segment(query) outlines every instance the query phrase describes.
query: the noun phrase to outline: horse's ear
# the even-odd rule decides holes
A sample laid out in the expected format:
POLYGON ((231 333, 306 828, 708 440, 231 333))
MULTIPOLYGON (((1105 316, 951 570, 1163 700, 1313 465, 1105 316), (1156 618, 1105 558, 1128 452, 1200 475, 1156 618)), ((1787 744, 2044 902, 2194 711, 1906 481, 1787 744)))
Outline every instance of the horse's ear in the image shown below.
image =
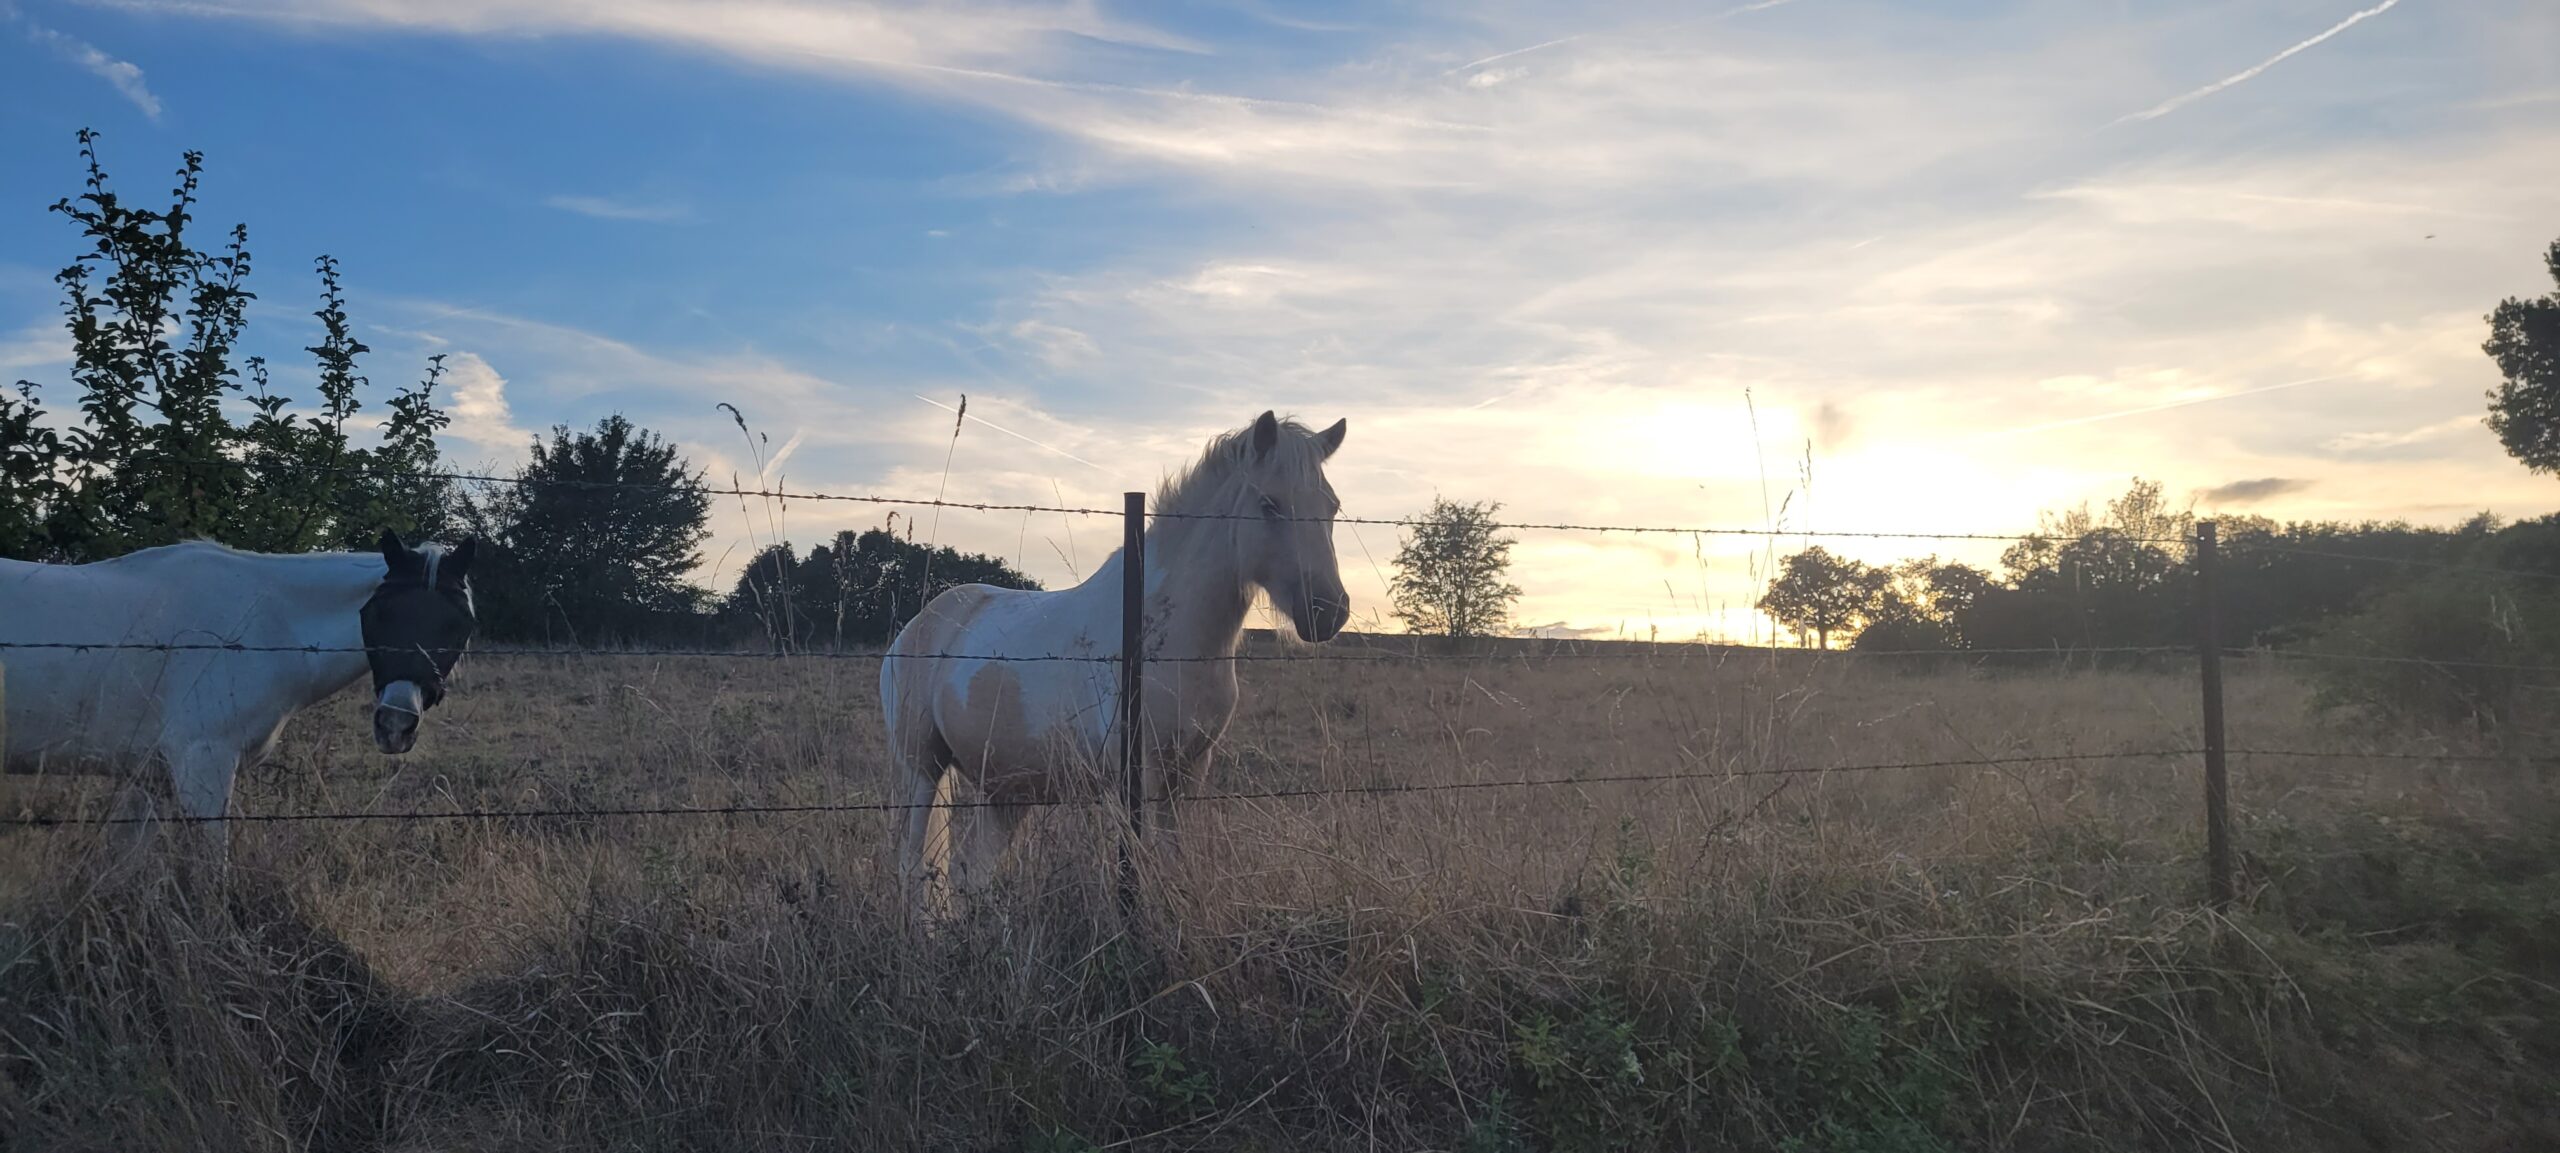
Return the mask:
POLYGON ((407 556, 408 550, 394 530, 385 528, 378 539, 378 548, 387 563, 396 566, 407 556))
POLYGON ((1329 459, 1339 448, 1347 435, 1347 418, 1339 420, 1318 434, 1316 438, 1322 459, 1329 459))
POLYGON ((469 570, 476 554, 476 537, 465 539, 448 551, 438 566, 439 581, 459 587, 467 581, 469 570))
POLYGON ((1250 453, 1252 458, 1258 460, 1265 458, 1276 449, 1280 430, 1274 411, 1267 410, 1252 425, 1250 441, 1250 453))

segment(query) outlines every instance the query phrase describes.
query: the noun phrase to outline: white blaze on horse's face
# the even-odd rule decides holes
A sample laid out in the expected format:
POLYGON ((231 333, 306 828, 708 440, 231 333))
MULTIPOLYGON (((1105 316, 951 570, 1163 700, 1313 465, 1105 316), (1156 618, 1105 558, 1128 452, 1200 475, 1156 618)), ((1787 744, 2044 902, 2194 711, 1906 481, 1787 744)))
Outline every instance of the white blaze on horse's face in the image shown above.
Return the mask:
POLYGON ((1314 642, 1328 641, 1342 630, 1349 617, 1348 597, 1340 577, 1332 533, 1340 505, 1323 472, 1323 464, 1339 449, 1347 432, 1347 420, 1313 433, 1268 411, 1258 418, 1243 443, 1247 505, 1258 519, 1235 521, 1240 573, 1290 619, 1301 639, 1314 642))

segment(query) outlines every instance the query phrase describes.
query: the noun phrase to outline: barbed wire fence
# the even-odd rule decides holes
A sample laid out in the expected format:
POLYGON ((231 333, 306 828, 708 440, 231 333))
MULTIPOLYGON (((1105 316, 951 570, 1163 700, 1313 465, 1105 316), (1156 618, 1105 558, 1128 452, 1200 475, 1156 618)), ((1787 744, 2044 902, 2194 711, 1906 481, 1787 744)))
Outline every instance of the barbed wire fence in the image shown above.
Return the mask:
MULTIPOLYGON (((2390 664, 2560 675, 2560 665, 2440 659, 2409 655, 2228 647, 2220 636, 2218 581, 2223 550, 2215 522, 2207 520, 2190 536, 2114 535, 2119 542, 2184 549, 2197 586, 2193 645, 1811 650, 1804 656, 1975 661, 1991 658, 2099 658, 2192 656, 2198 661, 2200 742, 2192 746, 2100 752, 2032 753, 1910 760, 1313 787, 1186 794, 1157 804, 1210 805, 1332 797, 1379 797, 1647 783, 1710 783, 1749 778, 1871 774, 1947 769, 2200 759, 2204 770, 2205 892, 2210 905, 2225 907, 2236 895, 2227 765, 2230 757, 2309 760, 2352 759, 2458 764, 2560 764, 2560 758, 2481 753, 2416 753, 2227 746, 2222 668, 2225 659, 2390 664)), ((471 650, 473 659, 689 659, 856 662, 909 660, 1115 666, 1118 709, 1112 725, 1124 795, 1006 800, 1001 806, 1035 808, 1122 805, 1133 837, 1145 826, 1143 672, 1147 665, 1254 662, 1368 664, 1637 661, 1655 664, 1743 652, 1798 653, 1790 649, 1709 642, 1610 641, 1607 649, 1568 639, 1514 651, 1437 652, 1379 647, 1128 658, 1144 651, 1144 534, 1149 520, 1269 521, 1262 515, 1149 512, 1144 492, 1126 493, 1122 510, 1055 504, 962 501, 730 485, 697 487, 709 495, 777 501, 839 502, 980 512, 1021 512, 1122 518, 1125 552, 1121 648, 1109 654, 890 653, 783 647, 760 650, 677 647, 576 648, 503 646, 471 650)), ((908 812, 920 808, 958 810, 997 807, 999 802, 953 798, 922 804, 886 801, 321 811, 134 816, 24 814, 0 819, 0 827, 59 828, 140 824, 524 821, 908 812)), ((2063 540, 2068 534, 1601 524, 1522 521, 1494 523, 1494 530, 1770 539, 1828 539, 2014 543, 2063 540)), ((299 655, 370 653, 362 646, 262 645, 223 641, 137 642, 102 640, 0 641, 0 669, 11 651, 64 651, 86 655, 131 651, 299 655)), ((2560 574, 2427 559, 2351 553, 2249 540, 2235 551, 2537 579, 2560 579, 2560 574)), ((461 472, 403 473, 425 481, 602 489, 663 487, 632 482, 521 478, 461 472)), ((1420 523, 1407 518, 1281 517, 1403 529, 1420 523)))

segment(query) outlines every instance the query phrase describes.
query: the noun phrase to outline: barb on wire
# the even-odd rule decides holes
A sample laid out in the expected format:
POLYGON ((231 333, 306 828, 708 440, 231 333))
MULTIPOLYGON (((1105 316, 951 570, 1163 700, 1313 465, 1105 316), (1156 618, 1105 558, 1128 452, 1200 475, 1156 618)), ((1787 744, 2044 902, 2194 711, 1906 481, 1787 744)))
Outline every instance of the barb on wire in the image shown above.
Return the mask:
MULTIPOLYGON (((2169 758, 2198 755, 2196 748, 2107 752, 2015 755, 1942 760, 1680 771, 1385 785, 1324 787, 1174 796, 1174 804, 1203 804, 1341 796, 1385 796, 1427 793, 1684 781, 1711 782, 1748 778, 2169 758)), ((148 823, 195 824, 231 821, 255 824, 311 822, 582 819, 672 816, 735 816, 910 811, 921 808, 978 809, 998 806, 998 801, 957 801, 941 805, 911 802, 858 802, 585 808, 474 809, 442 811, 336 811, 215 816, 55 817, 40 814, 0 820, 0 826, 53 827, 121 825, 148 823)), ((1096 807, 1112 802, 1098 795, 1007 801, 1000 804, 1045 808, 1096 807)))

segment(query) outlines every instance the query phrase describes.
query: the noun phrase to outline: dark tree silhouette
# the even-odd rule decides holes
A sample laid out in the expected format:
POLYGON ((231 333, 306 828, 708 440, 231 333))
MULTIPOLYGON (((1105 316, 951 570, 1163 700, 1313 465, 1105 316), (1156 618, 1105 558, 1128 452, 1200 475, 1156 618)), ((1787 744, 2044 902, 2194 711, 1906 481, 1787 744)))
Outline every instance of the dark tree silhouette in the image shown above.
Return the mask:
MULTIPOLYGON (((2483 349, 2497 364, 2504 379, 2489 395, 2488 423, 2508 452, 2535 472, 2560 473, 2560 290, 2537 299, 2510 298, 2500 303, 2488 318, 2492 332, 2483 349)), ((2560 241, 2555 241, 2544 256, 2555 285, 2560 283, 2560 241)))
POLYGON ((487 544, 477 567, 482 627, 492 635, 578 644, 639 640, 700 611, 703 592, 684 579, 699 564, 711 499, 698 475, 663 439, 616 414, 600 421, 591 433, 556 425, 547 443, 537 438, 512 484, 464 502, 465 520, 487 544))
POLYGON ((920 544, 879 528, 857 533, 843 532, 799 558, 788 542, 761 550, 734 585, 723 605, 723 615, 747 632, 778 648, 885 644, 933 596, 952 587, 972 583, 1033 590, 1040 584, 995 557, 920 544))
POLYGON ((1783 560, 1781 571, 1757 606, 1780 623, 1827 650, 1832 633, 1855 631, 1873 611, 1890 575, 1849 558, 1838 557, 1820 546, 1812 546, 1783 560))

